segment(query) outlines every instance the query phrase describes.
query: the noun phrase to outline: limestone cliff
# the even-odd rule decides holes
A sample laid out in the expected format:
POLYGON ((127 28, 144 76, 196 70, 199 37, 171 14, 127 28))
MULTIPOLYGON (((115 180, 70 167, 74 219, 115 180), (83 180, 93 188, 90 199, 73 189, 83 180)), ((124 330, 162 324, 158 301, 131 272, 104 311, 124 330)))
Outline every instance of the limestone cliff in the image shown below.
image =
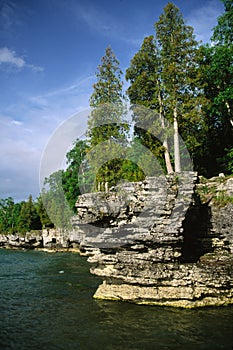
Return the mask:
POLYGON ((28 232, 23 234, 22 233, 8 234, 0 234, 0 248, 19 249, 43 249, 52 251, 71 250, 78 250, 79 252, 79 247, 81 239, 80 235, 79 230, 67 230, 56 228, 49 228, 51 229, 46 229, 28 232))
POLYGON ((11 248, 37 249, 42 248, 55 250, 80 248, 81 252, 87 255, 90 263, 92 263, 91 272, 103 278, 103 282, 96 291, 95 298, 121 300, 138 303, 186 307, 195 307, 213 305, 224 305, 233 304, 233 178, 218 177, 210 180, 198 178, 197 174, 190 172, 186 173, 148 178, 141 182, 133 183, 125 182, 111 189, 108 193, 101 192, 82 194, 77 201, 77 214, 73 219, 73 230, 46 229, 39 232, 30 232, 24 235, 0 235, 0 246, 11 248))
POLYGON ((215 179, 208 183, 199 183, 196 173, 187 172, 181 174, 148 178, 139 183, 125 183, 113 189, 108 193, 94 193, 81 195, 77 202, 77 215, 72 223, 78 228, 81 238, 81 250, 89 256, 88 260, 93 264, 91 272, 103 278, 103 282, 95 293, 95 298, 103 299, 124 300, 137 303, 186 307, 195 307, 211 305, 224 305, 233 303, 233 204, 232 200, 233 192, 233 179, 215 179))

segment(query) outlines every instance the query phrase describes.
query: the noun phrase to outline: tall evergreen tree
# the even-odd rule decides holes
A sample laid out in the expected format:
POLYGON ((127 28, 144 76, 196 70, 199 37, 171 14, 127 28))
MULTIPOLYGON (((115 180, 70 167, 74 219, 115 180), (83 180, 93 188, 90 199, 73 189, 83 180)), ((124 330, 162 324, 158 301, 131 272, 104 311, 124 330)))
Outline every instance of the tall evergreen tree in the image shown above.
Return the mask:
POLYGON ((68 167, 63 173, 62 178, 62 183, 65 195, 71 208, 75 211, 75 204, 79 195, 81 194, 80 190, 80 186, 85 186, 88 182, 88 172, 85 172, 85 165, 83 162, 88 152, 89 148, 86 141, 80 140, 76 140, 73 147, 66 155, 68 167))
POLYGON ((21 209, 20 214, 20 218, 18 227, 20 232, 24 232, 32 230, 38 230, 42 228, 40 218, 36 210, 36 208, 33 202, 32 196, 30 195, 27 201, 23 203, 21 209))
POLYGON ((43 202, 45 208, 50 220, 54 225, 55 227, 63 229, 70 228, 71 224, 70 220, 73 214, 73 212, 66 199, 65 195, 65 191, 64 191, 62 182, 63 178, 64 170, 58 170, 50 175, 47 179, 46 177, 44 183, 44 187, 42 190, 41 195, 43 202))
POLYGON ((160 53, 162 66, 161 77, 163 82, 164 92, 164 103, 168 109, 166 115, 173 121, 174 129, 174 145, 175 171, 180 171, 181 167, 179 137, 179 130, 189 148, 195 148, 195 143, 198 144, 198 138, 197 134, 189 135, 195 130, 200 132, 202 121, 200 117, 201 106, 206 102, 202 94, 201 77, 198 67, 199 55, 198 44, 195 40, 192 27, 186 25, 182 15, 178 8, 172 3, 168 3, 164 9, 164 13, 159 17, 159 21, 155 23, 156 37, 160 53))
POLYGON ((107 47, 105 54, 101 60, 101 65, 98 66, 96 77, 97 77, 97 81, 93 86, 93 92, 90 98, 90 104, 93 109, 89 117, 88 124, 88 130, 87 135, 92 151, 90 154, 91 158, 91 162, 95 173, 97 172, 96 183, 105 182, 109 182, 111 186, 120 178, 121 169, 123 160, 119 159, 120 149, 120 143, 123 144, 126 140, 126 135, 128 128, 128 126, 124 118, 125 114, 125 110, 123 100, 123 94, 122 89, 123 83, 121 79, 122 73, 119 67, 119 62, 116 57, 111 48, 107 47), (101 148, 96 146, 101 144, 101 148), (111 154, 111 159, 108 158, 111 154), (101 163, 100 169, 98 168, 101 163))
POLYGON ((97 82, 93 86, 93 92, 90 98, 90 104, 92 107, 96 107, 104 103, 118 103, 122 101, 123 95, 122 91, 123 83, 121 79, 122 75, 122 71, 119 67, 119 62, 110 46, 106 47, 105 55, 101 58, 101 63, 98 67, 97 74, 96 72, 97 82))
POLYGON ((207 175, 212 176, 222 172, 226 172, 229 167, 227 166, 228 158, 232 156, 233 142, 233 40, 233 2, 228 0, 223 0, 225 7, 225 12, 218 19, 218 25, 213 29, 212 46, 207 45, 202 48, 204 52, 203 69, 203 80, 205 80, 205 94, 209 101, 206 111, 206 122, 208 129, 206 147, 206 156, 202 161, 208 164, 208 171, 207 175))
POLYGON ((213 32, 212 41, 216 42, 219 45, 232 45, 233 41, 233 4, 232 0, 220 0, 223 2, 225 11, 224 12, 218 19, 218 23, 215 27, 213 32))
POLYGON ((131 81, 131 85, 127 91, 131 102, 143 105, 156 110, 159 116, 161 127, 165 129, 167 119, 174 127, 174 141, 172 145, 167 142, 169 134, 164 133, 163 146, 167 171, 172 173, 172 166, 169 154, 169 147, 174 148, 174 155, 175 171, 181 171, 180 150, 179 133, 181 135, 193 158, 201 144, 200 139, 204 121, 201 111, 202 105, 206 102, 203 93, 203 85, 198 63, 199 63, 201 53, 198 49, 198 45, 194 38, 193 29, 185 24, 183 17, 178 8, 173 3, 168 3, 159 19, 155 24, 156 35, 145 38, 141 48, 131 61, 131 65, 126 72, 126 79, 131 81))
POLYGON ((11 232, 12 229, 15 225, 14 206, 15 206, 14 201, 12 197, 9 197, 5 199, 0 199, 0 232, 5 233, 11 232))
MULTIPOLYGON (((165 128, 165 110, 163 100, 163 88, 161 78, 161 69, 162 71, 161 61, 153 35, 145 38, 139 51, 135 55, 131 61, 131 65, 126 71, 126 80, 130 80, 131 84, 127 91, 129 97, 132 104, 142 105, 148 108, 153 109, 159 113, 159 121, 162 127, 165 128)), ((166 133, 164 133, 163 148, 161 148, 161 144, 148 132, 135 128, 137 135, 140 135, 141 141, 159 158, 162 152, 164 151, 164 155, 167 173, 173 172, 166 133)), ((137 122, 138 116, 138 110, 137 108, 133 119, 137 122)), ((149 118, 149 113, 145 116, 149 118)), ((143 124, 146 124, 145 119, 143 124)))
POLYGON ((42 226, 42 228, 50 227, 54 227, 54 224, 52 223, 44 206, 43 200, 41 194, 37 199, 36 204, 35 202, 35 207, 38 214, 39 215, 42 226))

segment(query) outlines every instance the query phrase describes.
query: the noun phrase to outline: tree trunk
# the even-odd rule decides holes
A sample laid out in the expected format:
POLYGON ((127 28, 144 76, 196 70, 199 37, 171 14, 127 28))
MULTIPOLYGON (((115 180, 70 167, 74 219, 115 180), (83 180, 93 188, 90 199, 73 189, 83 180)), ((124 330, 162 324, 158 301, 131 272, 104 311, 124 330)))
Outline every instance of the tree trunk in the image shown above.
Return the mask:
MULTIPOLYGON (((163 146, 165 150, 164 152, 165 162, 168 175, 169 174, 173 173, 173 170, 170 157, 168 143, 167 138, 166 134, 163 142, 163 146)), ((160 109, 160 116, 162 128, 165 129, 165 124, 164 115, 163 104, 161 94, 159 87, 159 83, 157 79, 158 93, 158 97, 160 109)))
POLYGON ((181 172, 180 152, 179 141, 178 125, 177 114, 177 107, 175 107, 173 112, 174 122, 174 152, 175 168, 175 172, 181 172))
POLYGON ((166 137, 163 143, 163 145, 165 149, 164 154, 166 167, 167 169, 167 173, 169 174, 173 173, 173 170, 171 162, 170 155, 168 150, 168 146, 167 137, 166 137))

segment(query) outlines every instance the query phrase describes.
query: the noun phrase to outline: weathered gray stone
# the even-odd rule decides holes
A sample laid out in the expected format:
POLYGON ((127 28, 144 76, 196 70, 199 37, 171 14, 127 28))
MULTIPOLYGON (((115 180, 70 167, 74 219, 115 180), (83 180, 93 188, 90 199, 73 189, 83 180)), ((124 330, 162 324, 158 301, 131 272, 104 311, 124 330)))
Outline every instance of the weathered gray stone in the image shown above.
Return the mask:
MULTIPOLYGON (((115 192, 91 194, 80 196, 76 204, 78 213, 74 221, 77 226, 83 228, 84 235, 81 245, 83 252, 88 248, 87 254, 89 262, 93 264, 91 272, 103 278, 103 282, 95 293, 95 298, 119 300, 124 300, 139 303, 185 307, 194 307, 210 305, 224 305, 233 303, 233 252, 232 245, 233 239, 232 218, 233 206, 230 202, 220 208, 216 206, 214 201, 208 203, 200 201, 199 195, 195 191, 197 179, 196 173, 182 173, 174 176, 170 175, 165 177, 149 178, 137 184, 124 183, 122 191, 115 188, 115 192), (127 210, 121 204, 123 197, 127 206, 127 210), (86 225, 82 226, 82 217, 86 225)), ((219 179, 211 184, 216 187, 215 194, 225 190, 228 196, 232 193, 232 181, 224 179, 224 183, 219 184, 219 179)))
POLYGON ((19 248, 74 249, 80 248, 80 251, 88 256, 88 261, 92 264, 91 272, 103 278, 103 282, 96 291, 95 297, 102 299, 124 300, 137 303, 184 307, 194 307, 214 305, 224 305, 233 304, 233 178, 218 177, 198 183, 197 174, 190 172, 179 174, 149 178, 137 183, 126 182, 109 190, 109 193, 100 192, 81 195, 77 201, 77 215, 72 219, 73 229, 69 230, 50 229, 35 233, 28 233, 24 236, 17 235, 0 235, 0 245, 4 247, 19 248))

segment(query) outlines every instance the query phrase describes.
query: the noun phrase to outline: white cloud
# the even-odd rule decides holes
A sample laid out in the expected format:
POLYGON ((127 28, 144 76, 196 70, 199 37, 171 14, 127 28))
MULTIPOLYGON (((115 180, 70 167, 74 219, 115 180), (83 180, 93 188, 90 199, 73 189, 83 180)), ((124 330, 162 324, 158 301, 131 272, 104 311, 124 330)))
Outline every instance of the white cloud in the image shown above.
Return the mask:
POLYGON ((25 65, 33 71, 36 72, 43 72, 44 70, 44 68, 40 66, 36 66, 31 64, 27 64, 25 65))
POLYGON ((21 126, 23 123, 20 121, 16 120, 12 120, 11 123, 11 124, 21 126))
POLYGON ((2 47, 1 49, 0 47, 0 65, 7 64, 8 64, 16 68, 21 69, 27 67, 36 72, 40 72, 43 71, 43 68, 41 67, 26 63, 26 61, 21 57, 16 54, 15 51, 11 50, 10 49, 6 47, 2 47))
POLYGON ((17 56, 16 56, 15 52, 8 49, 9 48, 3 47, 5 48, 0 48, 0 64, 7 63, 14 65, 18 68, 20 68, 24 67, 26 63, 25 62, 21 57, 17 56))
POLYGON ((195 32, 196 38, 198 41, 202 41, 204 43, 209 42, 212 35, 212 30, 215 25, 216 27, 217 21, 217 17, 220 16, 223 11, 223 6, 219 0, 210 0, 205 3, 206 4, 193 11, 188 17, 188 24, 195 28, 195 32))

